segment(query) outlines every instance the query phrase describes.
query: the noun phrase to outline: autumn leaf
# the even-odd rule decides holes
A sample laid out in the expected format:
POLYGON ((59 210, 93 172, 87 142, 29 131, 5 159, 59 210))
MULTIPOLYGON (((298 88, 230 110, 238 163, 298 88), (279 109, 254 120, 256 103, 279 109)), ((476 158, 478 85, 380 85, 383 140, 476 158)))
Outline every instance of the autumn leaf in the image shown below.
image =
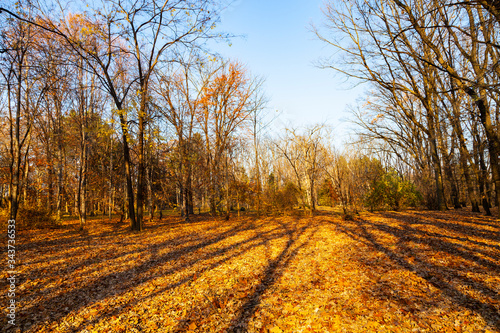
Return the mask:
MULTIPOLYGON (((310 217, 289 216, 257 219, 251 216, 227 221, 200 218, 189 223, 180 223, 180 218, 172 216, 146 228, 140 236, 127 230, 127 226, 96 220, 89 223, 88 234, 82 236, 78 230, 78 221, 66 221, 61 229, 21 231, 23 242, 19 249, 23 256, 17 297, 20 326, 25 332, 118 331, 132 326, 147 332, 162 329, 169 333, 178 330, 209 332, 220 332, 247 327, 249 332, 293 332, 309 326, 311 331, 338 331, 360 332, 384 330, 393 332, 418 330, 498 332, 497 314, 500 306, 493 291, 498 291, 500 279, 494 268, 500 265, 496 222, 491 218, 478 216, 466 211, 430 212, 408 211, 404 212, 364 213, 353 220, 344 220, 338 215, 327 214, 310 217)), ((6 316, 0 324, 7 324, 6 316)))

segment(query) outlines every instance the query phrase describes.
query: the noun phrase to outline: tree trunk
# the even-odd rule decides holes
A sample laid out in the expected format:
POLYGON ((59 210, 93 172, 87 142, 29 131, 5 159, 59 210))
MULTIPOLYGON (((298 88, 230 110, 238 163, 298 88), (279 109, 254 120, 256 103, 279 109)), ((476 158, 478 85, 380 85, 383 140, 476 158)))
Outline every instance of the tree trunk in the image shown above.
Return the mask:
POLYGON ((454 112, 452 124, 458 139, 460 156, 459 160, 460 162, 461 169, 465 179, 468 197, 472 207, 472 212, 479 212, 479 204, 476 191, 470 174, 470 170, 469 161, 472 165, 472 159, 468 150, 463 133, 462 127, 460 121, 460 116, 457 108, 454 105, 454 112))
POLYGON ((144 199, 144 181, 145 177, 144 152, 144 125, 145 127, 144 119, 145 105, 143 105, 145 102, 145 96, 142 96, 141 102, 141 108, 139 114, 138 145, 139 143, 138 152, 138 166, 137 173, 138 171, 137 184, 137 198, 136 202, 137 206, 137 213, 135 221, 132 225, 132 230, 141 231, 143 228, 144 199))
POLYGON ((253 137, 254 145, 255 159, 256 181, 256 199, 257 217, 260 217, 261 203, 261 183, 260 168, 259 155, 258 148, 257 127, 257 121, 258 120, 254 119, 253 124, 253 137))
POLYGON ((148 208, 149 216, 149 220, 152 221, 154 220, 154 206, 152 188, 152 174, 151 165, 150 167, 148 162, 148 166, 146 167, 147 183, 146 181, 147 191, 148 208))
MULTIPOLYGON (((496 128, 492 123, 491 118, 484 91, 481 91, 479 97, 474 89, 470 88, 466 90, 467 94, 471 97, 475 104, 478 108, 481 122, 484 128, 488 143, 488 147, 490 159, 490 166, 492 171, 492 175, 495 186, 496 189, 500 188, 500 166, 498 162, 498 159, 500 155, 500 142, 496 128)), ((500 202, 500 191, 496 191, 496 200, 500 202)), ((500 219, 500 208, 498 211, 498 216, 500 219)))
POLYGON ((84 229, 86 225, 87 213, 87 157, 87 136, 84 123, 83 121, 82 126, 82 139, 80 155, 79 179, 78 188, 78 213, 80 221, 80 230, 84 229))
POLYGON ((439 210, 447 210, 446 204, 442 176, 441 162, 439 157, 436 136, 436 124, 433 112, 433 108, 426 104, 426 116, 428 124, 428 132, 427 132, 430 149, 431 160, 433 169, 436 191, 436 208, 439 210))
MULTIPOLYGON (((20 178, 21 166, 21 150, 22 148, 20 135, 21 109, 22 83, 23 63, 22 59, 18 66, 19 71, 17 80, 15 117, 14 121, 11 121, 10 133, 10 151, 11 159, 9 167, 10 167, 9 198, 9 220, 15 220, 17 216, 19 201, 20 178), (14 128, 12 128, 12 124, 14 124, 14 128)), ((11 91, 9 84, 8 92, 9 114, 11 120, 14 118, 12 116, 11 91)))
POLYGON ((113 140, 111 135, 110 140, 110 156, 109 177, 109 190, 108 211, 108 218, 110 221, 112 217, 112 213, 114 210, 114 193, 113 176, 112 178, 113 172, 113 140))
POLYGON ((128 217, 131 221, 131 226, 132 230, 136 230, 137 224, 135 216, 134 198, 132 178, 131 171, 131 166, 130 149, 128 143, 128 125, 122 112, 119 116, 122 131, 122 135, 123 151, 125 172, 126 184, 126 188, 128 208, 128 217))
POLYGON ((226 213, 226 220, 229 220, 230 218, 230 211, 229 192, 229 179, 228 160, 228 154, 226 150, 225 169, 225 175, 226 191, 225 195, 226 213))

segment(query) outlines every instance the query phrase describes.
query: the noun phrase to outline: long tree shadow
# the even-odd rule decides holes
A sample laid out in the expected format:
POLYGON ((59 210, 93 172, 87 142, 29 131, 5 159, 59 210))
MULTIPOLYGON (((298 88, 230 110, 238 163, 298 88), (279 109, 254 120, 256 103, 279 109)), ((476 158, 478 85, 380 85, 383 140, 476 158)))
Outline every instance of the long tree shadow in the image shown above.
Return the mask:
MULTIPOLYGON (((119 252, 103 260, 108 261, 136 253, 146 255, 150 258, 121 271, 112 266, 110 271, 75 288, 62 292, 57 293, 61 285, 56 285, 46 290, 45 293, 20 310, 24 330, 32 330, 41 318, 36 317, 37 312, 53 309, 58 310, 50 312, 50 322, 57 322, 71 312, 75 313, 100 301, 121 295, 132 290, 136 290, 142 285, 158 277, 158 275, 151 274, 151 268, 167 264, 171 266, 161 271, 161 276, 172 276, 176 273, 195 267, 196 269, 183 277, 160 287, 152 293, 135 296, 129 306, 190 282, 205 271, 214 269, 231 259, 240 256, 255 247, 265 245, 268 241, 285 237, 294 232, 282 227, 274 227, 264 231, 258 231, 255 235, 232 243, 219 246, 215 245, 239 234, 250 231, 257 227, 251 222, 245 221, 219 230, 207 237, 195 232, 187 235, 181 239, 172 239, 147 246, 136 250, 119 252), (201 255, 192 255, 203 249, 201 255), (67 308, 67 304, 71 304, 71 308, 67 308)), ((89 321, 73 326, 73 330, 80 330, 96 323, 106 317, 120 314, 121 309, 108 309, 89 321)), ((92 260, 83 260, 72 265, 73 269, 80 267, 94 264, 92 260)), ((294 240, 289 240, 288 250, 294 240)), ((279 259, 273 267, 282 259, 279 259)))
MULTIPOLYGON (((187 269, 201 262, 221 256, 222 258, 210 264, 197 269, 193 272, 178 280, 158 288, 152 293, 145 295, 136 295, 133 300, 128 302, 127 306, 132 307, 139 303, 143 302, 144 300, 153 298, 172 289, 177 288, 185 284, 191 283, 205 272, 216 268, 230 260, 243 255, 253 248, 264 244, 262 241, 255 243, 251 242, 257 240, 257 236, 237 244, 236 243, 238 250, 234 251, 233 245, 219 249, 213 252, 208 255, 164 271, 163 276, 170 276, 184 269, 187 269)), ((123 311, 120 309, 114 309, 114 310, 103 313, 95 318, 91 321, 85 323, 85 327, 90 327, 106 317, 118 316, 123 311)), ((150 279, 139 278, 138 281, 142 285, 150 279)), ((281 234, 276 234, 273 236, 278 238, 284 236, 281 234)))
MULTIPOLYGON (((281 223, 281 227, 275 227, 269 230, 264 231, 260 231, 259 228, 255 228, 255 235, 246 239, 221 248, 216 249, 208 254, 189 261, 182 265, 177 266, 168 270, 164 271, 164 275, 170 275, 183 269, 186 269, 204 261, 218 257, 222 257, 220 259, 207 265, 200 267, 180 280, 161 287, 154 292, 147 295, 135 297, 135 299, 127 304, 129 307, 137 304, 147 299, 153 298, 172 289, 188 283, 194 282, 194 280, 205 272, 212 270, 227 262, 232 259, 240 257, 251 250, 258 247, 263 246, 267 247, 271 241, 285 238, 297 232, 297 230, 289 230, 286 225, 281 223)), ((90 322, 85 323, 85 327, 89 327, 106 317, 118 316, 121 312, 120 308, 112 311, 104 313, 90 322)), ((174 332, 182 332, 187 331, 191 316, 189 313, 184 319, 181 319, 174 332)), ((280 258, 274 259, 276 263, 272 272, 266 269, 266 275, 274 273, 277 267, 286 251, 280 255, 280 258)), ((293 237, 292 241, 289 239, 286 247, 287 251, 297 237, 293 237)), ((292 255, 288 254, 286 264, 300 248, 294 250, 292 255)), ((263 281, 268 281, 268 285, 273 285, 266 276, 263 281)), ((252 228, 256 227, 251 224, 252 228)), ((243 308, 247 309, 248 305, 243 308)), ((250 298, 255 300, 255 297, 250 298)), ((140 329, 140 326, 136 328, 140 329)))
MULTIPOLYGON (((370 219, 358 218, 353 221, 345 221, 341 223, 335 223, 337 229, 355 240, 365 244, 381 253, 385 254, 395 266, 413 273, 440 290, 445 297, 452 301, 455 305, 472 311, 478 314, 492 327, 500 330, 500 318, 499 311, 500 297, 497 291, 485 282, 469 277, 472 268, 475 273, 487 274, 489 276, 500 276, 500 252, 497 245, 489 243, 494 242, 500 242, 500 236, 496 233, 487 234, 478 224, 477 228, 439 219, 434 222, 428 218, 410 218, 394 213, 386 213, 382 216, 388 219, 381 221, 371 221, 370 219), (459 261, 465 264, 449 266, 432 259, 434 255, 459 261), (489 301, 480 300, 458 288, 457 284, 468 288, 486 297, 489 301), (427 232, 426 227, 437 227, 444 233, 437 232, 435 228, 427 232), (423 250, 415 245, 424 245, 427 250, 423 250), (482 246, 482 250, 475 248, 471 245, 482 246), (479 238, 471 241, 468 236, 479 238), (449 281, 456 281, 452 285, 449 281)), ((397 290, 392 290, 384 296, 397 294, 397 290)))
MULTIPOLYGON (((130 225, 126 222, 118 223, 114 220, 109 221, 105 219, 90 221, 87 225, 85 230, 81 231, 78 224, 72 224, 64 226, 64 228, 59 229, 59 234, 55 237, 51 239, 42 239, 32 240, 33 237, 38 238, 39 235, 51 231, 50 229, 41 229, 36 231, 20 229, 20 236, 24 238, 25 244, 22 245, 22 250, 39 249, 48 248, 56 246, 59 247, 62 243, 66 247, 71 247, 79 243, 93 239, 101 239, 109 237, 118 238, 130 234, 130 225), (89 234, 89 228, 93 230, 89 234)), ((147 222, 145 228, 150 231, 165 229, 173 229, 184 226, 187 224, 183 219, 179 218, 171 219, 164 219, 160 221, 147 222)), ((210 220, 207 218, 198 217, 188 224, 192 225, 205 223, 210 220)))
MULTIPOLYGON (((257 232, 257 236, 259 240, 258 246, 264 245, 266 256, 269 261, 261 273, 251 279, 259 279, 259 283, 253 287, 249 294, 245 296, 243 304, 237 309, 236 314, 227 327, 222 331, 229 332, 248 332, 248 324, 262 300, 264 293, 272 287, 281 277, 285 269, 297 254, 299 250, 307 245, 308 240, 297 245, 298 239, 310 228, 310 224, 299 227, 294 223, 284 223, 277 221, 280 225, 280 232, 276 234, 257 232), (269 251, 270 241, 280 240, 280 239, 287 240, 283 248, 277 256, 272 259, 269 251)), ((234 297, 234 290, 226 290, 226 295, 218 296, 208 303, 203 316, 206 318, 216 313, 217 309, 224 307, 224 304, 234 297)), ((194 306, 177 325, 173 331, 178 333, 187 331, 192 317, 196 317, 195 313, 201 311, 194 306)), ((311 236, 316 232, 317 226, 311 232, 311 236)))
MULTIPOLYGON (((308 224, 297 229, 293 225, 291 229, 285 223, 280 223, 282 227, 286 230, 285 235, 287 236, 288 240, 280 254, 273 259, 269 258, 268 264, 264 270, 264 274, 260 281, 259 285, 255 288, 254 292, 249 296, 244 304, 239 308, 239 314, 231 323, 228 329, 228 332, 248 332, 248 323, 254 314, 255 310, 260 305, 264 293, 270 288, 282 277, 284 269, 288 266, 290 262, 297 254, 300 249, 305 247, 308 243, 308 239, 297 246, 293 247, 304 233, 308 227, 308 224)), ((310 237, 314 234, 315 230, 312 230, 310 237)))
MULTIPOLYGON (((475 228, 480 227, 489 227, 495 229, 500 229, 500 224, 498 219, 491 216, 486 216, 479 213, 473 213, 469 211, 465 210, 454 210, 456 211, 433 212, 432 216, 434 217, 436 221, 451 221, 459 219, 461 224, 469 224, 474 226, 475 228)), ((426 211, 413 211, 412 214, 420 218, 425 219, 427 215, 428 215, 426 211)), ((396 214, 392 212, 383 212, 382 214, 389 216, 393 216, 396 214)), ((492 215, 495 216, 496 212, 492 215)))
MULTIPOLYGON (((35 267, 39 264, 44 263, 41 267, 31 269, 30 273, 34 276, 43 276, 47 272, 56 268, 59 274, 48 278, 47 283, 53 282, 60 278, 61 274, 67 276, 82 267, 90 267, 98 261, 100 256, 105 256, 107 261, 109 261, 133 254, 142 253, 147 253, 153 250, 157 246, 163 247, 167 242, 169 246, 174 247, 178 246, 180 251, 188 251, 199 246, 199 235, 190 233, 170 239, 160 244, 150 244, 139 249, 126 250, 127 246, 136 243, 142 244, 141 234, 131 235, 126 225, 122 224, 120 229, 116 231, 100 230, 92 234, 84 233, 74 230, 64 234, 62 239, 58 237, 57 239, 31 242, 28 240, 19 249, 21 253, 36 249, 37 256, 42 258, 30 260, 29 265, 35 267), (103 253, 99 248, 100 244, 105 243, 106 239, 111 240, 119 249, 112 248, 103 253), (64 259, 68 259, 70 256, 73 260, 63 268, 59 267, 59 260, 64 259), (87 259, 81 260, 75 259, 74 256, 83 256, 87 259), (88 252, 96 252, 96 255, 89 256, 88 252), (48 263, 45 254, 49 256, 50 260, 48 263), (197 244, 192 248, 191 243, 197 244), (68 234, 73 237, 68 239, 68 234)), ((148 226, 146 230, 161 233, 169 232, 171 228, 187 224, 184 222, 172 222, 168 221, 165 223, 148 226)), ((253 226, 247 223, 241 223, 228 232, 235 232, 238 228, 245 227, 244 232, 253 226)), ((87 273, 91 273, 99 269, 97 267, 93 269, 87 269, 87 273)), ((192 224, 202 224, 207 221, 198 221, 192 224)), ((55 285, 53 289, 58 288, 55 285)), ((23 282, 22 278, 19 282, 23 282)))
MULTIPOLYGON (((251 224, 240 223, 209 237, 204 238, 197 234, 193 234, 184 246, 179 246, 179 240, 170 240, 150 246, 145 246, 136 250, 120 252, 110 258, 104 260, 108 260, 126 256, 133 253, 144 253, 165 250, 171 250, 157 257, 150 256, 150 260, 146 260, 138 265, 116 272, 109 272, 79 287, 70 289, 61 293, 56 293, 62 286, 57 284, 49 288, 34 301, 21 309, 18 315, 22 320, 23 329, 27 330, 34 326, 41 318, 36 317, 37 313, 61 303, 60 308, 50 314, 50 321, 57 321, 71 312, 75 312, 105 298, 115 296, 135 287, 137 283, 143 283, 151 279, 146 273, 152 265, 174 261, 180 256, 217 243, 227 238, 232 237, 251 228, 251 224), (72 303, 71 308, 66 308, 61 305, 72 303)), ((84 260, 71 266, 78 267, 95 263, 95 261, 84 260)), ((184 268, 190 264, 183 263, 182 265, 174 265, 173 271, 184 268)), ((191 264, 197 262, 192 260, 191 264)))
POLYGON ((434 213, 430 219, 427 213, 421 212, 412 212, 413 215, 417 216, 417 218, 407 219, 402 218, 401 214, 389 212, 378 213, 384 217, 397 219, 403 222, 411 224, 419 224, 437 227, 447 231, 461 234, 465 236, 472 236, 480 238, 484 240, 490 240, 498 242, 500 238, 500 230, 488 230, 488 228, 493 229, 500 228, 500 224, 498 225, 467 219, 467 215, 465 216, 463 221, 456 221, 453 216, 444 216, 438 215, 434 219, 434 213))

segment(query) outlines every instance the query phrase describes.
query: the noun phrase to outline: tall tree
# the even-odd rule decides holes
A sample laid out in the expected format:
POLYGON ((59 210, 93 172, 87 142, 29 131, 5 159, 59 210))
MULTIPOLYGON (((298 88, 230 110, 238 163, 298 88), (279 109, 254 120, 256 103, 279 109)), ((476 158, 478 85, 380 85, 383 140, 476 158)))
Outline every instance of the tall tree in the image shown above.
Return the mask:
POLYGON ((208 83, 203 85, 197 116, 197 120, 203 132, 206 146, 206 166, 209 173, 210 191, 210 206, 212 214, 216 212, 216 207, 220 205, 221 189, 220 184, 225 183, 226 191, 226 217, 229 218, 228 195, 228 174, 223 174, 224 166, 228 165, 229 151, 233 137, 244 124, 248 123, 255 106, 254 99, 258 97, 258 83, 251 79, 242 65, 234 62, 223 62, 222 65, 215 64, 215 70, 207 71, 206 79, 208 83))
MULTIPOLYGON (((9 21, 7 27, 0 33, 0 48, 2 52, 1 65, 0 69, 7 98, 7 111, 9 143, 9 219, 16 220, 20 197, 20 192, 23 187, 22 170, 22 162, 26 163, 26 157, 28 153, 33 121, 33 112, 36 101, 32 99, 31 89, 36 79, 33 74, 32 65, 36 35, 36 29, 30 25, 20 21, 9 21)), ((22 7, 17 15, 27 18, 31 17, 29 11, 24 12, 22 7)), ((39 91, 38 101, 45 91, 39 91)))
MULTIPOLYGON (((150 121, 149 114, 150 85, 152 81, 152 75, 156 68, 165 61, 172 61, 171 54, 167 51, 176 48, 197 47, 200 40, 221 35, 211 32, 218 20, 218 3, 213 0, 196 1, 192 0, 136 1, 107 0, 89 4, 94 18, 78 15, 79 22, 76 30, 73 22, 69 22, 66 18, 75 18, 62 13, 61 18, 53 19, 51 13, 45 13, 39 5, 39 14, 43 17, 43 21, 37 25, 64 38, 68 46, 82 58, 96 75, 111 98, 118 113, 122 134, 123 152, 126 175, 129 216, 132 230, 142 230, 142 225, 145 179, 145 155, 144 136, 146 125, 150 121), (128 116, 135 118, 137 129, 137 196, 133 195, 132 164, 130 150, 131 131, 128 116), (135 98, 136 104, 130 103, 135 98)), ((0 8, 0 12, 5 12, 19 20, 35 24, 32 20, 27 20, 4 8, 0 8)))
POLYGON ((188 221, 189 215, 193 213, 193 195, 192 182, 194 165, 197 163, 197 154, 195 140, 194 141, 196 116, 199 105, 199 101, 206 85, 210 82, 210 75, 204 78, 202 74, 204 69, 199 57, 195 52, 191 52, 187 55, 186 60, 180 61, 175 70, 165 73, 162 72, 158 73, 158 81, 155 87, 156 106, 167 120, 173 127, 176 135, 176 152, 177 154, 175 170, 177 177, 180 193, 180 197, 182 205, 182 214, 188 221))

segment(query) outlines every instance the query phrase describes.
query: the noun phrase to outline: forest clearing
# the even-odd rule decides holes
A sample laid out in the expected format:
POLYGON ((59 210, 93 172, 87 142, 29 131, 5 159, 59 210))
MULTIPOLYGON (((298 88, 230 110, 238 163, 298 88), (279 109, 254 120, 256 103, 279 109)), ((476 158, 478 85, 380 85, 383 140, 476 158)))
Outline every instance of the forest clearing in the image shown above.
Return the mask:
MULTIPOLYGON (((311 217, 295 213, 290 216, 263 217, 259 219, 251 215, 225 220, 196 214, 189 223, 174 215, 146 224, 143 232, 131 232, 128 224, 105 218, 90 220, 85 232, 78 231, 78 220, 65 221, 58 229, 19 230, 17 331, 36 332, 335 332, 500 332, 500 225, 497 220, 464 209, 444 212, 416 211, 364 213, 348 221, 336 212, 321 210, 311 217)), ((2 315, 2 327, 6 327, 6 317, 2 315)))
POLYGON ((2 0, 0 7, 0 223, 3 254, 0 288, 0 331, 29 332, 500 332, 500 0, 302 0, 274 1, 202 0, 2 0))

